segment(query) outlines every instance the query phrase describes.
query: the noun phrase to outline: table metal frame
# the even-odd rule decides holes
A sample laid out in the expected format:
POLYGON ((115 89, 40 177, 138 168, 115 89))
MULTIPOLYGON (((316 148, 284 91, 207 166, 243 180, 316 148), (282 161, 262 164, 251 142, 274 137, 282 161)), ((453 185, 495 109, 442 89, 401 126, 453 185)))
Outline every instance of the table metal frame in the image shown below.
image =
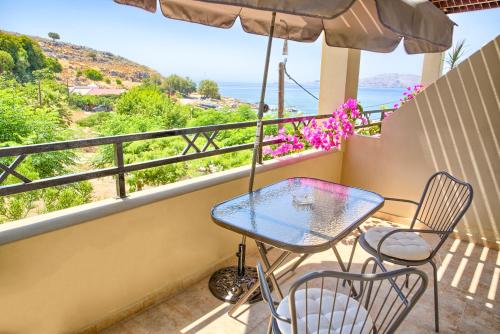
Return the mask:
MULTIPOLYGON (((302 254, 292 267, 277 277, 276 277, 274 273, 283 263, 292 252, 284 250, 276 260, 271 263, 267 257, 268 249, 262 241, 255 240, 259 253, 259 255, 265 268, 265 273, 266 279, 270 278, 276 292, 281 299, 284 296, 279 286, 278 281, 280 279, 290 272, 294 272, 297 267, 313 253, 302 254)), ((260 286, 257 282, 228 310, 228 315, 232 317, 236 317, 235 314, 238 309, 239 308, 248 301, 251 296, 260 286)), ((331 247, 342 271, 347 272, 348 270, 338 251, 335 244, 331 247)))
MULTIPOLYGON (((344 262, 336 246, 336 244, 345 238, 355 230, 360 230, 359 226, 370 217, 384 205, 384 198, 377 194, 381 198, 381 202, 371 210, 350 225, 349 228, 342 231, 334 238, 324 244, 298 247, 290 245, 286 245, 282 244, 278 241, 270 240, 264 235, 259 235, 253 234, 248 231, 242 231, 214 217, 212 208, 212 217, 215 223, 225 228, 254 239, 256 243, 260 258, 264 266, 266 279, 269 278, 276 292, 280 298, 284 297, 277 281, 289 273, 294 272, 297 267, 311 255, 331 248, 339 264, 340 268, 343 272, 348 272, 349 268, 344 262), (287 270, 276 277, 275 272, 292 253, 300 255, 299 259, 287 270), (282 250, 281 254, 272 263, 268 257, 268 251, 275 248, 282 250)), ((260 287, 258 283, 250 287, 228 311, 229 316, 234 317, 237 310, 248 301, 252 294, 260 287)), ((335 184, 332 182, 316 179, 320 181, 335 184)), ((225 203, 233 199, 217 204, 219 205, 225 203)), ((261 190, 262 188, 255 191, 254 192, 261 190)))

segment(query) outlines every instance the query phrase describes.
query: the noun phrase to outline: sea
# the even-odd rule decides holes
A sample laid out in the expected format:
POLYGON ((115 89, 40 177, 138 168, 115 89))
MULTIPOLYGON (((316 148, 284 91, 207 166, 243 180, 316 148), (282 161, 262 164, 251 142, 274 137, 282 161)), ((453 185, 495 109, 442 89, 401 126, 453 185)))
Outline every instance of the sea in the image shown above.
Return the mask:
MULTIPOLYGON (((365 110, 377 110, 384 105, 389 108, 392 108, 394 104, 398 102, 406 88, 383 88, 361 87, 358 90, 358 100, 365 110)), ((285 106, 288 111, 294 111, 306 115, 317 114, 318 106, 318 101, 301 88, 292 82, 285 83, 285 106)), ((260 98, 261 86, 259 83, 247 83, 223 82, 218 84, 220 94, 225 97, 230 97, 252 104, 257 104, 260 98)), ((277 108, 278 94, 278 83, 268 83, 266 91, 266 102, 272 110, 277 108)), ((315 96, 319 98, 319 81, 312 83, 302 84, 302 86, 315 96)))

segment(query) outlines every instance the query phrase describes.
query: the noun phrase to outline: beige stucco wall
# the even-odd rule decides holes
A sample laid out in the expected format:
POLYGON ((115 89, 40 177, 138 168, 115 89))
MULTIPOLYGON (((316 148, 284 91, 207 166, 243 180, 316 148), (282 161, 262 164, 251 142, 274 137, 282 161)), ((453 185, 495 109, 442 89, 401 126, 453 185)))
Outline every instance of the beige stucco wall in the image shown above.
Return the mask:
MULTIPOLYGON (((383 121, 381 138, 355 136, 348 140, 343 166, 342 182, 372 190, 386 196, 403 197, 418 200, 427 179, 435 171, 444 170, 471 183, 474 189, 474 198, 472 206, 458 228, 460 237, 478 242, 487 241, 490 246, 498 247, 500 222, 500 38, 498 37, 457 67, 428 87, 412 102, 405 105, 395 114, 383 121)), ((410 212, 408 208, 387 204, 383 209, 392 214, 408 216, 410 212)))
MULTIPOLYGON (((247 191, 248 178, 242 175, 241 168, 224 173, 239 173, 239 178, 213 186, 166 199, 55 231, 0 246, 0 333, 66 333, 87 329, 91 332, 165 297, 181 287, 188 285, 208 274, 235 253, 240 237, 215 225, 210 218, 210 209, 216 203, 247 191)), ((285 178, 295 176, 311 176, 339 182, 342 160, 342 152, 321 153, 303 154, 301 158, 265 164, 272 166, 257 174, 256 187, 285 178)), ((94 203, 91 209, 82 208, 72 209, 72 214, 79 210, 96 210, 94 203)), ((183 183, 196 184, 197 180, 191 180, 183 183)), ((62 211, 57 214, 64 217, 66 212, 62 211)), ((161 191, 160 187, 153 192, 161 191)))

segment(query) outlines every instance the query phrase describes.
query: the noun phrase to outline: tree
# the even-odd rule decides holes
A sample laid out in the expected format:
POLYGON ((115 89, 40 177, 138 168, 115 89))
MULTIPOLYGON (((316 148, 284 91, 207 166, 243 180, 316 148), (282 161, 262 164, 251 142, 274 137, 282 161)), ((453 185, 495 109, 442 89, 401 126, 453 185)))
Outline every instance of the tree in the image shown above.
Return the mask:
POLYGON ((159 125, 162 128, 185 127, 189 114, 189 110, 185 106, 177 105, 156 86, 146 85, 142 85, 133 88, 120 96, 115 105, 117 114, 142 116, 144 118, 148 118, 159 125))
POLYGON ((202 80, 199 84, 198 93, 204 97, 212 98, 216 99, 220 99, 220 96, 217 83, 215 81, 209 80, 202 80))
POLYGON ((166 92, 171 96, 177 92, 184 96, 186 96, 196 91, 196 85, 190 78, 186 78, 173 74, 166 78, 163 82, 161 86, 162 90, 166 92))
POLYGON ((53 32, 49 32, 48 35, 48 37, 52 39, 53 41, 54 43, 55 41, 60 39, 60 35, 57 33, 53 32))
POLYGON ((84 69, 83 74, 89 79, 95 81, 99 81, 103 80, 103 74, 97 69, 88 68, 90 69, 84 69))
POLYGON ((448 65, 450 70, 456 67, 460 61, 464 54, 465 50, 465 40, 462 40, 456 43, 452 48, 451 51, 447 53, 446 58, 446 62, 448 65))
POLYGON ((2 50, 0 50, 0 74, 6 72, 10 72, 14 67, 14 60, 11 55, 7 52, 2 50))
POLYGON ((45 67, 45 57, 40 47, 37 42, 26 36, 19 36, 11 35, 6 33, 0 32, 0 50, 4 51, 10 54, 14 62, 14 66, 11 70, 18 81, 26 82, 32 79, 32 72, 41 69, 45 67))

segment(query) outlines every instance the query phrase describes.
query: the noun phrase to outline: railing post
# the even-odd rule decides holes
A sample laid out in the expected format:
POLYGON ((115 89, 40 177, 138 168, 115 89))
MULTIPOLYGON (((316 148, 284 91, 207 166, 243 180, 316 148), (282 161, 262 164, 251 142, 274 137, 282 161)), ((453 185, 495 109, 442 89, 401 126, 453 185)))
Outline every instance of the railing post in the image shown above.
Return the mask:
MULTIPOLYGON (((116 176, 116 186, 117 196, 121 198, 125 198, 126 196, 125 179, 125 174, 123 173, 118 173, 116 176)), ((114 155, 115 165, 119 168, 123 168, 124 166, 123 147, 121 142, 114 144, 114 155)))
POLYGON ((380 134, 382 130, 382 122, 384 119, 385 115, 385 111, 383 110, 381 110, 380 124, 379 128, 380 130, 380 134))

